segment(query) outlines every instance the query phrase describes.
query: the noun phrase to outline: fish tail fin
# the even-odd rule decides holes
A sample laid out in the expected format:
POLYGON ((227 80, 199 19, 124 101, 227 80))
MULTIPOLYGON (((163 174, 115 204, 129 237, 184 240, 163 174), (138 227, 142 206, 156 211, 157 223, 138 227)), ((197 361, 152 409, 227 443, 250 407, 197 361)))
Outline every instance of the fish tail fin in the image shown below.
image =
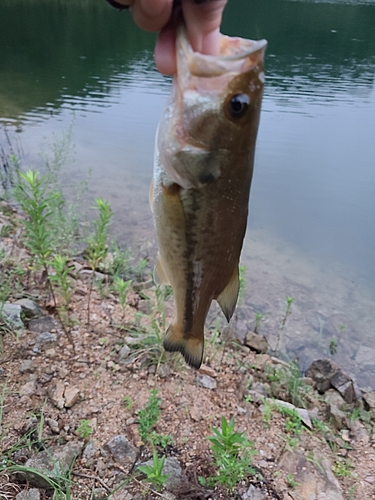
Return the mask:
POLYGON ((181 330, 177 326, 176 324, 171 324, 168 328, 163 342, 163 346, 166 351, 173 352, 180 352, 183 356, 187 364, 195 369, 199 369, 202 363, 204 342, 203 341, 204 337, 203 332, 200 338, 195 337, 185 338, 181 330))

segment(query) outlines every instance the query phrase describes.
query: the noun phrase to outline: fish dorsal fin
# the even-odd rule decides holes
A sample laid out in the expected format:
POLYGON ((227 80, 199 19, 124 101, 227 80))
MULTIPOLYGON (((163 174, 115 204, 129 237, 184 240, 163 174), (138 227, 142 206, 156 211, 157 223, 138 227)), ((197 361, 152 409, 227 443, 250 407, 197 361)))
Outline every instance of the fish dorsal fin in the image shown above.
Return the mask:
POLYGON ((163 264, 161 260, 160 254, 158 254, 156 262, 154 269, 154 280, 157 285, 170 285, 170 282, 165 271, 163 264))
POLYGON ((239 272, 237 265, 227 285, 223 291, 216 299, 220 306, 228 322, 229 322, 234 312, 236 306, 239 290, 239 272))

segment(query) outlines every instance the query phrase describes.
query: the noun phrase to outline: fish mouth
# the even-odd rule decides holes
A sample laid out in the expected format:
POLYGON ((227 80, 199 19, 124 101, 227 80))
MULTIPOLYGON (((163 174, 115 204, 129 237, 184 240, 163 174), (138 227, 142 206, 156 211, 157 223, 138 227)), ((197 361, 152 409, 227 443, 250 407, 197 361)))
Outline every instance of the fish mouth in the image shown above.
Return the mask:
POLYGON ((178 29, 177 38, 177 61, 179 66, 177 74, 189 74, 196 77, 212 77, 234 72, 239 73, 245 71, 258 63, 260 59, 263 59, 267 43, 266 39, 256 40, 250 40, 237 37, 229 37, 225 35, 221 35, 220 42, 220 54, 213 56, 194 52, 188 40, 185 26, 181 24, 178 29))

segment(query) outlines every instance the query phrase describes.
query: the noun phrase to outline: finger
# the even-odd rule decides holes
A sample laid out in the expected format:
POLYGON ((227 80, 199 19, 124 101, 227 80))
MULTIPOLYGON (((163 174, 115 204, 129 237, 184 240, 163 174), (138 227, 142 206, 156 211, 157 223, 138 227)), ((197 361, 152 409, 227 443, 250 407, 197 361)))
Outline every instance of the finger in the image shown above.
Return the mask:
POLYGON ((227 0, 211 0, 196 2, 192 2, 192 0, 182 0, 182 8, 186 26, 189 41, 194 51, 200 52, 204 54, 215 55, 219 54, 220 46, 219 42, 220 34, 220 26, 222 19, 222 14, 227 0))
POLYGON ((155 48, 154 57, 156 66, 159 72, 165 75, 171 75, 175 74, 177 70, 176 53, 176 30, 173 26, 169 25, 160 32, 155 48))
POLYGON ((172 10, 172 0, 136 0, 133 5, 132 12, 134 20, 139 27, 147 31, 160 31, 168 22, 171 16, 172 10))

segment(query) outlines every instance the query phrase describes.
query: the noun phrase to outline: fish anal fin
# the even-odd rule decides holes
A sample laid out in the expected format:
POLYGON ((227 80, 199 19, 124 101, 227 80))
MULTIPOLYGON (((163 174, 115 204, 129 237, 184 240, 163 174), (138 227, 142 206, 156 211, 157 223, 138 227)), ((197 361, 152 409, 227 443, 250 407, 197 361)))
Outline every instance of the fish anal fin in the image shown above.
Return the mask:
POLYGON ((170 285, 170 282, 167 275, 165 271, 165 269, 161 260, 160 254, 158 254, 156 262, 154 269, 154 280, 157 285, 170 285))
POLYGON ((240 284, 239 283, 239 272, 237 265, 228 283, 223 291, 216 299, 220 306, 228 322, 229 322, 234 312, 236 305, 238 297, 240 284))
POLYGON ((175 324, 171 324, 168 328, 163 343, 164 349, 169 352, 180 352, 183 356, 187 364, 192 368, 199 369, 202 363, 204 343, 203 338, 203 331, 201 339, 196 337, 185 338, 180 330, 175 324))

